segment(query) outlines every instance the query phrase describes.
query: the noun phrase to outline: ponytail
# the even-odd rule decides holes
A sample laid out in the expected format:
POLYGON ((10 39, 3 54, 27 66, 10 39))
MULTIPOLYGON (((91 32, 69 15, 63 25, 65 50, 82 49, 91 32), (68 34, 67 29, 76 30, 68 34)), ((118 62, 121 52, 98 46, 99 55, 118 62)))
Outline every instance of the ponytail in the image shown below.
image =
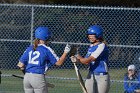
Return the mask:
POLYGON ((35 39, 34 42, 34 51, 35 51, 39 43, 39 39, 35 39))
POLYGON ((106 46, 107 44, 107 43, 103 38, 99 38, 99 41, 105 44, 106 46))

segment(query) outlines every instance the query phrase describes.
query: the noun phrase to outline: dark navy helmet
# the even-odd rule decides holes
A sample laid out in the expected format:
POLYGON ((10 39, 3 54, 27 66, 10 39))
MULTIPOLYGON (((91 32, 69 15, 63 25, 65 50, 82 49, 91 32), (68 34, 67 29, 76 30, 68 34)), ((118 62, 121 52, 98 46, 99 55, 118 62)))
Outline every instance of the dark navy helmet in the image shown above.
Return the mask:
POLYGON ((96 38, 102 38, 103 36, 103 30, 101 26, 97 25, 92 25, 94 26, 91 26, 88 28, 87 35, 96 35, 96 38))
POLYGON ((35 31, 35 38, 37 38, 43 40, 47 40, 51 38, 51 32, 50 32, 48 27, 40 27, 42 26, 38 27, 35 31))

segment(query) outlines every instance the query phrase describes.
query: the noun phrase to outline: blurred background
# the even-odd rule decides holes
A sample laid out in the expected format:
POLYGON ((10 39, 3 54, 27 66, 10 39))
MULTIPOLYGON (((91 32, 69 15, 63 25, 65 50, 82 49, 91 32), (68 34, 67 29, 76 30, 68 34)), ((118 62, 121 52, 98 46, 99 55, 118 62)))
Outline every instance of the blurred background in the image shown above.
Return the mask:
POLYGON ((75 5, 90 5, 94 6, 92 5, 97 6, 121 6, 125 7, 123 6, 128 7, 140 7, 140 1, 138 0, 0 0, 0 3, 7 3, 9 4, 18 3, 22 4, 20 3, 29 4, 60 4, 75 5))

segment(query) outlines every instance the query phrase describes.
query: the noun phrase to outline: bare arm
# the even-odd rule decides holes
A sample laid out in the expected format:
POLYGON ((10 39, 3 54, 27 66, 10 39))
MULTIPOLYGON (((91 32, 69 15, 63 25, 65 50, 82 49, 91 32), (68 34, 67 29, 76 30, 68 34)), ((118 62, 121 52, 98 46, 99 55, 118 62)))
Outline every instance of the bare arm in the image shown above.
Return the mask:
POLYGON ((92 56, 87 57, 89 58, 85 58, 78 54, 77 57, 78 61, 79 61, 83 64, 89 64, 91 62, 96 60, 97 59, 92 56))
POLYGON ((23 63, 19 61, 20 62, 16 65, 22 70, 24 70, 24 64, 23 63))
POLYGON ((77 58, 80 62, 84 64, 88 64, 93 61, 95 61, 98 57, 103 51, 105 47, 105 44, 103 43, 97 46, 99 47, 93 52, 91 54, 88 58, 83 58, 82 56, 78 55, 77 58))
POLYGON ((21 62, 19 60, 19 63, 17 65, 23 73, 24 75, 25 73, 25 65, 21 62))
POLYGON ((67 54, 68 53, 64 52, 57 62, 55 64, 59 66, 63 64, 66 58, 67 54))
POLYGON ((67 55, 70 51, 71 49, 70 45, 67 44, 62 55, 59 59, 55 64, 59 66, 63 64, 65 60, 67 55))

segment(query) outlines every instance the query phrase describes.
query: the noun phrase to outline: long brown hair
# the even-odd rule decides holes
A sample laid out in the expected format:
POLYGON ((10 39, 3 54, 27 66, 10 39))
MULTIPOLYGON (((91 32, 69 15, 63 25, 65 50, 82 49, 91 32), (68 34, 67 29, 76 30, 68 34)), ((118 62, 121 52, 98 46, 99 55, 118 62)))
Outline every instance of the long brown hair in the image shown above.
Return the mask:
POLYGON ((39 39, 35 39, 34 42, 34 51, 35 51, 39 43, 39 39))
POLYGON ((107 42, 103 39, 105 38, 99 38, 99 41, 105 44, 106 46, 107 44, 107 42))

